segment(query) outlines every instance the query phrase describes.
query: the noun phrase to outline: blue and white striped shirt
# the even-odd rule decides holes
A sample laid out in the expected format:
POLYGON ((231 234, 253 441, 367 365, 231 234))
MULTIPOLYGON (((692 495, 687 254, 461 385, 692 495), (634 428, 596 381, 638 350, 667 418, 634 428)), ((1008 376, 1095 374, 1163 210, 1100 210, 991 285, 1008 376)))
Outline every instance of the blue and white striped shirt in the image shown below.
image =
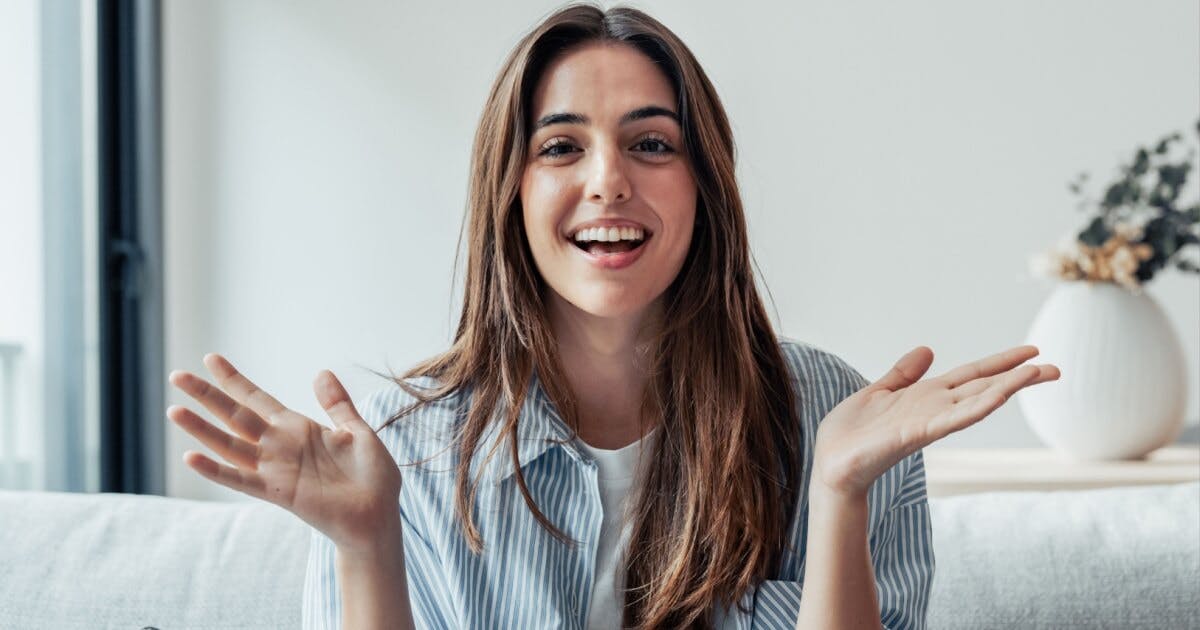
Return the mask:
MULTIPOLYGON (((552 537, 531 515, 512 477, 512 465, 507 449, 499 450, 481 479, 474 514, 485 547, 479 556, 471 552, 457 522, 453 502, 455 449, 446 447, 461 402, 455 395, 429 405, 379 433, 396 460, 402 464, 433 456, 425 465, 404 467, 400 504, 409 593, 417 628, 490 629, 583 628, 588 617, 602 513, 595 463, 573 442, 553 445, 544 438, 563 440, 569 432, 534 376, 518 425, 520 465, 533 500, 551 521, 580 544, 572 549, 552 537)), ((886 472, 869 490, 869 548, 877 584, 882 628, 890 629, 923 629, 935 567, 922 452, 917 451, 886 472)), ((799 401, 805 459, 799 509, 791 526, 790 545, 797 551, 783 550, 778 574, 747 594, 743 602, 748 614, 735 608, 715 613, 719 628, 791 630, 796 624, 804 579, 808 510, 807 492, 817 425, 836 404, 870 383, 839 357, 806 343, 784 339, 780 343, 799 401)), ((309 630, 340 628, 340 594, 334 567, 334 549, 328 537, 313 529, 304 590, 303 627, 309 630)), ((415 399, 394 384, 372 394, 359 409, 366 421, 375 427, 415 399)), ((481 452, 497 438, 498 426, 484 433, 481 452)), ((480 468, 483 452, 472 461, 472 474, 480 468)), ((431 385, 424 377, 410 382, 431 385)))

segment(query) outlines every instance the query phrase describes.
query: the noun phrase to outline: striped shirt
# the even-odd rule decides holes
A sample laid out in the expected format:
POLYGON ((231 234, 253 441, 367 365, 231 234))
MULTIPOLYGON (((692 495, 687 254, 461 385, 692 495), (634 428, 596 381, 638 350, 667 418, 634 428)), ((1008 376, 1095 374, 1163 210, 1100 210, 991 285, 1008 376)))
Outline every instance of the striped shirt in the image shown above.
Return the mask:
MULTIPOLYGON (((570 548, 554 538, 532 517, 514 480, 508 448, 501 448, 485 466, 483 456, 500 432, 496 422, 485 432, 470 470, 483 473, 475 503, 475 520, 485 545, 481 555, 471 552, 455 518, 454 497, 455 448, 447 448, 451 429, 463 411, 464 393, 434 402, 379 433, 398 463, 404 464, 433 456, 425 465, 404 467, 400 506, 409 594, 417 627, 439 629, 492 629, 583 628, 587 619, 596 569, 596 551, 603 514, 594 461, 572 440, 558 445, 546 439, 565 440, 569 432, 534 374, 518 423, 518 457, 531 496, 549 520, 580 544, 570 548)), ((737 629, 794 629, 803 587, 808 514, 807 492, 817 425, 839 402, 870 383, 838 356, 806 343, 783 339, 780 344, 798 399, 804 458, 799 509, 790 527, 790 549, 781 552, 778 574, 748 592, 739 607, 714 611, 717 627, 737 629)), ((899 462, 873 483, 868 495, 868 543, 876 581, 882 627, 891 630, 925 628, 927 607, 935 568, 922 451, 918 451, 899 462)), ((340 595, 334 568, 334 547, 326 536, 313 529, 303 596, 303 628, 313 630, 340 627, 340 595)), ((394 384, 371 394, 359 410, 370 425, 378 427, 388 416, 416 399, 394 384)), ((426 387, 434 382, 422 376, 409 381, 426 387)))

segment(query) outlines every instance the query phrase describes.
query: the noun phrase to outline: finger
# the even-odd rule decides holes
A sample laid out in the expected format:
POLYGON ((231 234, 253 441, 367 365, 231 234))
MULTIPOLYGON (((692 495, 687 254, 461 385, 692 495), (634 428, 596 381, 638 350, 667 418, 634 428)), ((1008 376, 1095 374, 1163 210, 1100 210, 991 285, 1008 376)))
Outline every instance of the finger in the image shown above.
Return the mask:
POLYGON ((1045 382, 1056 380, 1061 376, 1060 370, 1052 364, 1041 364, 1036 366, 1040 370, 1035 378, 1025 383, 1022 387, 1027 387, 1045 382))
POLYGON ((883 377, 876 382, 873 386, 886 388, 891 391, 902 389, 918 381, 924 375, 931 365, 933 360, 933 351, 926 346, 920 346, 905 354, 883 377))
POLYGON ((992 376, 1010 369, 1037 355, 1039 351, 1034 345, 1024 345, 1001 352, 956 368, 939 377, 950 388, 957 387, 976 379, 992 376))
POLYGON ((235 401, 218 388, 202 378, 185 371, 175 370, 168 377, 169 382, 195 399, 242 437, 256 443, 270 425, 253 411, 235 401))
POLYGON ((981 415, 971 419, 978 420, 990 413, 1003 404, 1017 391, 1040 375, 1040 369, 1033 365, 1023 365, 992 380, 990 385, 980 393, 962 400, 958 405, 970 410, 978 408, 986 408, 985 412, 981 415))
POLYGON ((1014 392, 1041 377, 1040 366, 1024 365, 991 381, 991 385, 974 395, 958 400, 944 413, 939 415, 929 422, 926 428, 927 444, 933 443, 951 433, 962 430, 980 421, 1005 403, 1014 392))
POLYGON ((338 427, 345 429, 369 427, 356 410, 348 393, 340 382, 330 370, 322 370, 314 380, 313 388, 319 403, 338 427))
POLYGON ((167 416, 184 430, 233 465, 257 470, 259 447, 236 436, 223 431, 183 406, 173 405, 167 409, 167 416))
POLYGON ((287 410, 280 402, 265 392, 234 368, 232 364, 219 354, 209 353, 203 359, 206 366, 216 379, 221 388, 228 392, 231 397, 243 405, 251 409, 262 418, 269 421, 275 416, 287 410))
POLYGON ((201 453, 193 451, 187 451, 184 455, 184 462, 202 476, 212 481, 256 498, 267 499, 265 484, 260 476, 254 472, 244 471, 215 461, 201 453))
POLYGON ((1020 366, 1003 375, 993 383, 993 388, 1001 392, 1005 400, 1040 376, 1041 370, 1038 366, 1030 364, 1020 366))
MULTIPOLYGON (((999 376, 994 376, 982 379, 977 379, 949 391, 953 394, 953 402, 957 403, 988 389, 999 376)), ((1033 379, 1025 383, 1022 387, 1027 387, 1041 383, 1058 379, 1061 374, 1057 367, 1051 364, 1036 365, 1039 371, 1033 379)))

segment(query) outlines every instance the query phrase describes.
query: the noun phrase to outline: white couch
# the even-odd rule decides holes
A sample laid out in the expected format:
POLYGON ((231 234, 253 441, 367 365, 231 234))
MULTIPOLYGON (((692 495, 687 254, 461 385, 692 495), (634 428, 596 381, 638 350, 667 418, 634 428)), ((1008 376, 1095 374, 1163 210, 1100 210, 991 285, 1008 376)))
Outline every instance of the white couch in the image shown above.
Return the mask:
MULTIPOLYGON (((260 502, 218 503, 167 498, 108 494, 93 495, 0 491, 0 629, 196 628, 299 628, 302 585, 310 528, 284 511, 260 502)), ((1170 485, 1063 492, 1018 492, 965 495, 931 500, 937 570, 929 614, 930 629, 1033 628, 1147 628, 1200 629, 1200 482, 1170 485)))

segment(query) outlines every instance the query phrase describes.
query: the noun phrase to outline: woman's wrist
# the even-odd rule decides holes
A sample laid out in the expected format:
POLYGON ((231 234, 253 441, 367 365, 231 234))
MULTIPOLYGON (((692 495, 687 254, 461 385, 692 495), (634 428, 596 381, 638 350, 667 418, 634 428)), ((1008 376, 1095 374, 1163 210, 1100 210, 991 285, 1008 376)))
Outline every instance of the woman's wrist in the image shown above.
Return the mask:
POLYGON ((808 526, 804 588, 796 626, 797 630, 836 628, 879 628, 878 600, 874 585, 874 574, 870 559, 869 538, 869 508, 866 494, 835 489, 814 478, 810 481, 808 501, 808 526))
POLYGON ((344 627, 368 629, 402 628, 406 630, 414 627, 409 601, 401 527, 397 516, 395 525, 381 528, 370 541, 350 546, 336 546, 335 566, 343 603, 342 622, 344 627))
POLYGON ((403 550, 403 529, 398 507, 387 514, 375 519, 369 519, 372 525, 364 527, 360 522, 357 532, 352 536, 340 537, 333 540, 338 557, 357 562, 366 562, 378 557, 390 557, 403 550))
POLYGON ((863 480, 853 480, 854 473, 845 469, 850 465, 843 462, 836 466, 832 465, 832 461, 824 457, 818 444, 813 460, 809 485, 809 503, 816 501, 835 506, 847 506, 865 503, 870 483, 863 480))
POLYGON ((840 488, 831 487, 814 476, 809 485, 808 503, 812 506, 817 505, 823 508, 841 510, 852 509, 865 506, 867 499, 867 492, 851 491, 840 488))

